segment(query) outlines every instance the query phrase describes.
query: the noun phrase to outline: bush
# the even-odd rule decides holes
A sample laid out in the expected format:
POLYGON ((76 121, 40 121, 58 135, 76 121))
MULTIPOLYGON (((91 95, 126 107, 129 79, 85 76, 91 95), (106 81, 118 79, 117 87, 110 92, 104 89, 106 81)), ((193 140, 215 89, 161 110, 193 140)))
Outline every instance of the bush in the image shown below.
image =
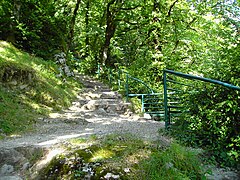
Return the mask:
POLYGON ((239 96, 239 92, 229 89, 221 87, 214 87, 208 89, 204 91, 196 92, 190 95, 188 99, 188 106, 190 109, 190 114, 186 114, 180 121, 176 123, 176 127, 177 126, 181 125, 181 127, 176 128, 172 131, 179 136, 178 137, 186 143, 191 145, 203 147, 203 148, 208 150, 211 155, 215 156, 220 165, 235 166, 239 164, 240 146, 240 140, 239 136, 240 128, 240 111, 239 107, 240 103, 239 96))

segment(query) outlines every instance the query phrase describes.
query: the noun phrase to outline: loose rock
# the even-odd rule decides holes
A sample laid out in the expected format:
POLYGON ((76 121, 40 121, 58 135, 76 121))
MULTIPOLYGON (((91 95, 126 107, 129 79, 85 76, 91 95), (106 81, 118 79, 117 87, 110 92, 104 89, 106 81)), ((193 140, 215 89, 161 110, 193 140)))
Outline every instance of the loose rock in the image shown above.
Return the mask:
POLYGON ((2 176, 4 177, 0 177, 0 180, 22 180, 22 178, 18 176, 2 176))
POLYGON ((3 174, 4 175, 12 173, 14 171, 14 167, 11 165, 4 164, 1 168, 1 172, 0 170, 1 174, 3 174))

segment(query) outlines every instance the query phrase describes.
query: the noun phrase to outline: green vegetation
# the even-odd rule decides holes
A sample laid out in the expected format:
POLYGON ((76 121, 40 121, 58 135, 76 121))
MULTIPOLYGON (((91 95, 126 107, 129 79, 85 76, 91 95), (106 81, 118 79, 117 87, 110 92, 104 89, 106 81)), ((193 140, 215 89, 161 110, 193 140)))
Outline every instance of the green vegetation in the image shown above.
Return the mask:
POLYGON ((172 117, 172 122, 174 122, 170 129, 171 134, 186 144, 195 147, 201 147, 208 150, 208 155, 212 157, 218 162, 220 166, 228 166, 239 167, 240 144, 239 137, 239 116, 240 112, 238 107, 240 103, 239 98, 239 91, 228 88, 218 85, 199 81, 195 82, 181 78, 177 78, 172 75, 168 76, 176 81, 183 82, 186 84, 190 84, 192 86, 184 86, 177 84, 173 85, 170 87, 181 91, 178 96, 179 100, 178 100, 183 108, 184 112, 180 117, 176 118, 172 117))
POLYGON ((48 167, 44 170, 41 176, 50 179, 56 179, 60 178, 66 179, 83 178, 92 173, 91 179, 99 179, 109 173, 113 174, 120 177, 120 179, 131 179, 142 180, 146 179, 150 180, 161 179, 205 179, 204 169, 201 163, 200 157, 196 150, 185 148, 175 143, 165 147, 159 148, 159 144, 155 142, 145 142, 129 135, 115 135, 117 134, 104 137, 105 138, 92 141, 86 140, 83 143, 81 138, 78 145, 76 143, 78 139, 70 141, 74 142, 73 149, 64 154, 60 155, 54 159, 52 161, 48 167), (82 149, 80 147, 84 144, 89 146, 82 149), (85 170, 89 167, 89 173, 85 170))
POLYGON ((50 111, 59 110, 70 105, 81 85, 72 79, 68 79, 65 83, 60 79, 56 78, 57 67, 53 62, 34 57, 17 49, 12 45, 4 41, 0 41, 0 115, 0 125, 2 133, 11 134, 20 132, 27 129, 31 130, 31 125, 39 115, 47 115, 50 111))
MULTIPOLYGON (((10 2, 6 0, 2 0, 0 10, 0 39, 13 43, 17 47, 29 52, 34 55, 28 57, 34 59, 35 55, 48 59, 57 52, 63 52, 68 55, 68 66, 77 67, 80 72, 92 75, 96 74, 98 63, 113 70, 117 75, 116 69, 120 67, 133 76, 142 80, 147 83, 157 92, 162 92, 162 70, 166 68, 180 72, 193 74, 219 80, 240 86, 240 70, 239 59, 240 53, 239 49, 240 35, 239 31, 240 23, 240 1, 214 0, 210 1, 188 0, 100 0, 96 1, 86 0, 41 0, 25 0, 10 2)), ((176 125, 178 130, 177 134, 181 134, 192 145, 199 145, 208 149, 219 160, 220 164, 223 159, 231 165, 239 164, 240 144, 239 134, 240 130, 239 93, 219 88, 210 87, 205 84, 199 84, 198 89, 207 89, 203 92, 190 94, 185 103, 191 105, 190 114, 184 114, 181 119, 176 125)), ((9 116, 7 119, 16 119, 5 114, 12 114, 13 117, 19 115, 14 113, 15 109, 21 111, 22 119, 16 123, 23 122, 19 128, 29 123, 24 116, 31 117, 25 114, 32 114, 32 110, 39 112, 46 111, 46 106, 55 107, 69 104, 68 97, 72 96, 67 89, 70 85, 58 83, 56 79, 50 80, 44 71, 51 71, 55 69, 52 63, 40 60, 43 65, 41 71, 35 69, 34 64, 28 63, 31 67, 27 67, 19 62, 17 66, 13 63, 18 61, 18 52, 9 56, 15 57, 17 61, 9 61, 0 72, 2 78, 5 69, 17 70, 21 67, 24 71, 19 74, 30 74, 40 82, 35 84, 31 81, 30 91, 24 93, 8 92, 1 87, 1 93, 4 98, 0 103, 9 102, 4 105, 11 108, 0 107, 5 109, 2 117, 9 116), (59 93, 55 93, 55 87, 62 87, 59 93), (28 99, 26 94, 32 95, 34 101, 28 99), (47 93, 43 87, 48 87, 47 93)), ((131 93, 145 93, 141 85, 131 82, 131 93)), ((4 131, 9 132, 14 130, 16 122, 3 122, 4 131)), ((103 70, 103 77, 108 80, 107 71, 103 70)))
POLYGON ((175 143, 173 143, 170 147, 165 150, 161 152, 158 151, 152 154, 150 158, 145 160, 140 166, 142 166, 144 170, 143 172, 144 172, 142 176, 145 179, 180 179, 178 180, 185 179, 204 179, 205 177, 203 173, 203 168, 201 167, 201 163, 199 160, 198 153, 192 149, 192 150, 186 148, 179 145, 175 143))

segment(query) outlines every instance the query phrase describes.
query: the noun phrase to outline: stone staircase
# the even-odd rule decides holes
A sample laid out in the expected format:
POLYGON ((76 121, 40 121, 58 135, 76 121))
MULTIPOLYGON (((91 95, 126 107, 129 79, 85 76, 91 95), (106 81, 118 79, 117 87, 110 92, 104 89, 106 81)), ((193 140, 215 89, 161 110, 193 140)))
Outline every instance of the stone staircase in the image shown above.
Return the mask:
POLYGON ((131 104, 129 103, 124 102, 121 95, 117 92, 111 91, 111 89, 107 86, 96 80, 91 79, 87 76, 83 76, 82 75, 81 80, 85 88, 84 93, 80 95, 81 109, 82 110, 86 112, 91 112, 96 111, 100 114, 107 116, 114 116, 118 115, 123 114, 127 115, 132 114, 131 109, 131 104))

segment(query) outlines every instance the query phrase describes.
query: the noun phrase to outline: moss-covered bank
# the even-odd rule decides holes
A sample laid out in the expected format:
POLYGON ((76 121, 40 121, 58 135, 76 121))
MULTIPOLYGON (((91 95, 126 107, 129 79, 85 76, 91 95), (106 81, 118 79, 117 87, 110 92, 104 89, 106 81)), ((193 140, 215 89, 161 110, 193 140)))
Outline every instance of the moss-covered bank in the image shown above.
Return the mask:
POLYGON ((41 115, 47 115, 50 111, 59 110, 70 105, 81 85, 73 79, 68 79, 64 82, 56 77, 56 73, 58 73, 58 68, 54 62, 49 60, 47 61, 16 49, 14 46, 4 41, 0 41, 0 134, 7 134, 18 133, 26 130, 30 130, 35 118, 41 115))

